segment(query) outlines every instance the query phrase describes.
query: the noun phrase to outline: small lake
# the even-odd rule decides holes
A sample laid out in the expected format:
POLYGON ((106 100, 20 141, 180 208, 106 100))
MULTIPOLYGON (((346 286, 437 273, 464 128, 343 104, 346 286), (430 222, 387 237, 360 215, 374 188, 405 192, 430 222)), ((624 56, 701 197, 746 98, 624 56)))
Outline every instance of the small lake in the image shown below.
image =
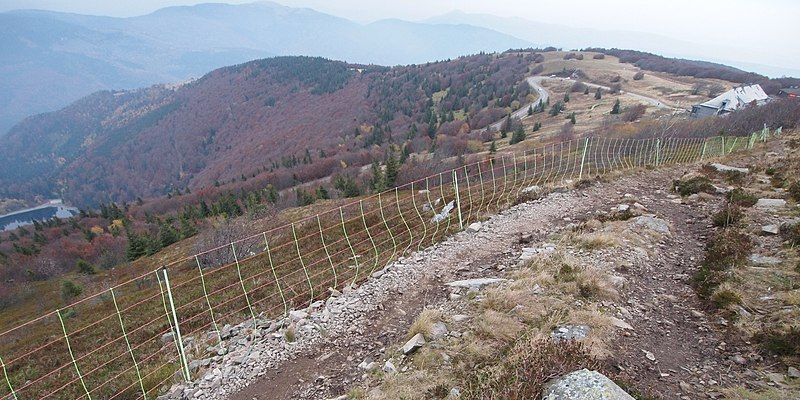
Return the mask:
POLYGON ((55 201, 36 207, 18 211, 0 216, 0 231, 12 230, 22 226, 32 225, 34 221, 42 222, 57 217, 63 219, 70 218, 79 213, 78 208, 67 206, 60 202, 55 201))

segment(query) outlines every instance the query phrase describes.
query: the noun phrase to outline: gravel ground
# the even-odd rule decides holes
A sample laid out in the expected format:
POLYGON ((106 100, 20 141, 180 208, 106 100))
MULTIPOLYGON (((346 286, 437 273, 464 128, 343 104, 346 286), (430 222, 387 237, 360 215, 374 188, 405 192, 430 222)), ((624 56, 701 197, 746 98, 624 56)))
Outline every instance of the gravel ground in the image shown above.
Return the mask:
POLYGON ((486 221, 479 232, 460 232, 442 243, 399 260, 356 288, 338 293, 308 309, 292 312, 288 321, 295 332, 295 341, 287 342, 285 328, 276 322, 260 321, 255 331, 251 320, 225 330, 225 349, 218 349, 218 356, 193 363, 193 367, 205 370, 204 375, 190 386, 175 385, 165 398, 230 399, 322 399, 339 397, 365 378, 364 368, 372 360, 382 367, 388 348, 402 341, 414 317, 428 304, 453 309, 459 308, 443 284, 457 279, 502 276, 504 268, 513 266, 521 253, 520 236, 534 243, 544 243, 550 234, 560 231, 573 222, 617 206, 629 195, 636 198, 647 211, 667 220, 673 232, 646 248, 620 245, 616 251, 597 251, 587 257, 625 279, 619 304, 607 304, 619 317, 632 325, 633 329, 617 336, 611 343, 612 355, 607 362, 619 369, 622 378, 635 384, 637 390, 661 398, 700 398, 715 395, 716 387, 736 380, 740 365, 730 361, 730 354, 736 352, 702 310, 702 306, 688 284, 688 279, 702 253, 702 247, 708 227, 706 203, 684 204, 667 192, 673 180, 681 175, 687 167, 675 167, 651 172, 638 172, 620 177, 609 183, 598 182, 586 189, 554 192, 538 200, 518 205, 486 221), (621 268, 621 260, 632 260, 621 268))

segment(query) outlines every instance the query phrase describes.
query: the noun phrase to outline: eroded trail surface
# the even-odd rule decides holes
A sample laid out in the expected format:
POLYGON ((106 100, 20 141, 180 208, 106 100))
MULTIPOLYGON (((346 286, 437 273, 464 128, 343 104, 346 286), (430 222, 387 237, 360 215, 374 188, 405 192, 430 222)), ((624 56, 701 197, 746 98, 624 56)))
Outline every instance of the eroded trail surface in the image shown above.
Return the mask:
POLYGON ((670 398, 714 396, 715 387, 733 380, 741 367, 728 359, 736 350, 734 344, 727 343, 722 330, 706 317, 700 302, 689 285, 688 278, 702 256, 704 239, 709 227, 705 203, 684 204, 668 191, 672 180, 683 173, 683 169, 675 168, 621 176, 610 182, 597 182, 585 189, 551 193, 538 200, 518 205, 488 220, 478 232, 462 232, 442 243, 395 263, 357 288, 330 299, 314 311, 294 313, 296 339, 289 343, 280 331, 260 337, 242 339, 247 346, 231 352, 213 365, 196 387, 184 393, 190 398, 273 399, 326 399, 344 395, 365 376, 364 366, 373 361, 380 367, 387 358, 387 347, 402 341, 413 319, 424 307, 458 301, 444 286, 445 282, 474 277, 502 277, 518 260, 521 251, 520 236, 529 243, 543 243, 578 220, 585 220, 598 213, 616 207, 626 198, 635 198, 644 211, 668 222, 670 232, 643 249, 623 242, 613 248, 594 251, 588 257, 624 279, 619 300, 604 305, 610 314, 630 324, 632 329, 618 329, 610 343, 607 363, 638 391, 655 397, 670 398))

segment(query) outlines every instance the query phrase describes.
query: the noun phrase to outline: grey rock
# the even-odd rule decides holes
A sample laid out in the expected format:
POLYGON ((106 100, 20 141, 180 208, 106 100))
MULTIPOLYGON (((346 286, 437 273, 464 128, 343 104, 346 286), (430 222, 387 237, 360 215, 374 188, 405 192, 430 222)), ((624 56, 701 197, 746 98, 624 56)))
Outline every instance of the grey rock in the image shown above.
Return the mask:
POLYGON ((474 222, 467 227, 467 232, 474 233, 479 231, 482 229, 483 225, 481 222, 474 222))
POLYGON ((586 338, 591 330, 589 326, 585 325, 564 325, 556 328, 551 334, 552 339, 556 341, 567 340, 582 340, 586 338))
POLYGON ((544 400, 633 400, 634 398, 627 393, 607 377, 598 372, 583 369, 566 375, 551 382, 545 390, 543 397, 544 400))
POLYGON ((753 265, 763 267, 767 267, 774 266, 778 265, 782 263, 782 259, 775 257, 767 256, 756 254, 752 254, 749 258, 749 260, 753 265))
POLYGON ((461 394, 460 389, 456 387, 453 388, 452 387, 447 397, 447 399, 456 399, 460 398, 461 394))
POLYGON ((479 289, 485 286, 498 283, 507 281, 507 279, 499 278, 474 278, 476 279, 471 279, 455 281, 449 282, 445 284, 446 286, 473 289, 479 289))
POLYGON ((460 322, 462 322, 468 320, 470 317, 467 315, 461 314, 457 314, 452 316, 452 320, 457 323, 460 322))
POLYGON ((774 224, 769 224, 771 225, 766 225, 762 226, 761 231, 762 233, 772 235, 777 235, 779 232, 779 226, 774 224))
POLYGON ((768 211, 776 211, 782 209, 786 207, 786 201, 782 199, 768 199, 764 198, 758 200, 755 205, 756 208, 768 211))
POLYGON ((424 336, 420 333, 418 333, 403 345, 402 350, 403 354, 407 355, 412 353, 423 346, 426 342, 424 336))
POLYGON ((652 216, 646 215, 648 216, 640 216, 632 219, 632 223, 637 226, 640 226, 653 231, 664 234, 670 234, 670 229, 669 224, 665 220, 652 216))
POLYGON ((800 378, 800 370, 796 369, 798 368, 793 367, 789 366, 791 367, 788 367, 787 375, 791 378, 798 379, 796 378, 800 378))
POLYGON ((732 189, 732 187, 723 187, 715 185, 711 185, 714 187, 716 193, 719 194, 725 194, 729 193, 732 189))
POLYGON ((783 374, 777 373, 767 373, 766 376, 770 381, 776 384, 784 384, 785 382, 785 377, 783 374))
POLYGON ((361 362, 358 366, 358 368, 368 371, 372 370, 376 367, 376 363, 372 360, 369 358, 367 358, 361 362))
POLYGON ((430 334, 432 339, 438 339, 443 337, 447 335, 449 331, 447 325, 440 321, 433 324, 430 330, 430 334))
POLYGON ((296 321, 304 319, 308 317, 308 313, 304 311, 300 310, 294 310, 289 312, 289 316, 292 321, 296 321))
POLYGON ((718 163, 712 163, 711 166, 720 172, 737 172, 745 174, 749 174, 750 170, 747 168, 736 167, 718 163))
POLYGON ((611 284, 616 288, 620 289, 624 288, 627 283, 627 278, 621 276, 615 275, 610 275, 608 279, 611 284))
POLYGON ((634 330, 633 326, 632 326, 623 320, 620 319, 615 317, 610 317, 610 318, 612 325, 618 328, 626 330, 634 330))
POLYGON ((161 338, 162 343, 166 344, 167 343, 171 343, 173 340, 174 334, 171 332, 169 332, 162 335, 161 338))
POLYGON ((529 260, 540 254, 547 254, 555 252, 556 248, 554 244, 547 243, 537 248, 523 248, 522 251, 523 251, 519 259, 523 261, 529 260))
POLYGON ((539 194, 542 192, 542 188, 541 187, 537 185, 533 185, 533 186, 526 187, 526 188, 522 190, 522 193, 528 193, 539 194))
POLYGON ((732 355, 731 360, 737 364, 742 365, 748 364, 747 363, 747 359, 741 355, 737 354, 733 356, 732 355))
POLYGON ((384 365, 383 367, 383 371, 388 374, 393 374, 397 373, 397 370, 395 366, 391 361, 392 360, 387 360, 384 365))

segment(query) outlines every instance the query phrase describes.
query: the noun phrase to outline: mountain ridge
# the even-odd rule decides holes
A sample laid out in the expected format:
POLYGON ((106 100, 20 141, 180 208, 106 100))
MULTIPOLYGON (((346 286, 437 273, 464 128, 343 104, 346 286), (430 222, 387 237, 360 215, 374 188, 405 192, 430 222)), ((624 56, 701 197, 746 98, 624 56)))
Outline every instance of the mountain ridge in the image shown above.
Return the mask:
POLYGON ((196 77, 216 68, 262 58, 283 55, 310 55, 366 64, 399 65, 429 62, 485 51, 489 52, 528 46, 529 42, 484 28, 469 26, 449 27, 406 21, 362 24, 311 9, 288 7, 270 1, 237 5, 215 3, 170 7, 137 17, 116 18, 37 10, 19 10, 0 13, 0 36, 7 38, 0 48, 0 125, 0 136, 26 116, 55 110, 98 90, 130 89, 196 77), (453 40, 463 36, 470 40, 453 40))

